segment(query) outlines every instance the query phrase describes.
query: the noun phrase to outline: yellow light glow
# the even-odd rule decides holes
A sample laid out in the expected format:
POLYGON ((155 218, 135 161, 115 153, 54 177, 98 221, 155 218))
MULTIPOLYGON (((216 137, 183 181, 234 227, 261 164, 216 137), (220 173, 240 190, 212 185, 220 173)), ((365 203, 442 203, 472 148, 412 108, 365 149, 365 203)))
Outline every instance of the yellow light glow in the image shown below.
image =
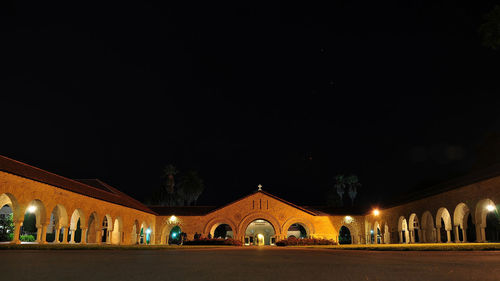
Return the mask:
POLYGON ((344 221, 347 223, 351 223, 353 220, 354 219, 350 216, 345 216, 344 221))
POLYGON ((175 223, 177 221, 177 217, 173 215, 169 218, 169 220, 171 223, 175 223))
POLYGON ((373 212, 374 215, 377 216, 381 213, 380 212, 378 209, 374 209, 373 212))
POLYGON ((491 205, 487 205, 486 208, 489 212, 493 211, 497 208, 495 206, 490 204, 491 205))
POLYGON ((32 205, 28 207, 27 210, 29 213, 34 213, 36 210, 36 206, 32 205))

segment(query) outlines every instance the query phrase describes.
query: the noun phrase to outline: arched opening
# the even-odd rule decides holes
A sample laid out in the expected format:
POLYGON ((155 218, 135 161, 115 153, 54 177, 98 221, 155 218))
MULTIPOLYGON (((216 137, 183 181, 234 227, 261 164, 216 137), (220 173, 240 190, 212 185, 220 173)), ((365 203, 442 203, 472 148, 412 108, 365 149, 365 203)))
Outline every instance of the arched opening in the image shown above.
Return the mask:
POLYGON ((51 242, 59 243, 64 241, 63 239, 64 235, 67 235, 68 221, 68 216, 66 210, 64 206, 57 204, 53 209, 50 216, 50 220, 49 224, 47 228, 46 241, 51 242))
POLYGON ((490 210, 486 216, 486 224, 485 233, 486 241, 489 242, 500 242, 500 219, 498 211, 499 210, 495 207, 494 209, 490 210))
POLYGON ((308 237, 308 233, 306 229, 303 225, 299 223, 291 224, 287 231, 287 238, 291 237, 303 239, 308 237))
POLYGON ((43 204, 40 200, 37 199, 32 201, 28 204, 24 214, 24 219, 22 227, 21 226, 20 240, 24 242, 42 242, 42 224, 45 220, 45 208, 43 204))
POLYGON ((389 227, 387 223, 385 223, 384 226, 384 233, 383 235, 384 239, 384 243, 387 244, 391 243, 391 236, 389 227))
POLYGON ((235 237, 233 235, 232 227, 227 224, 220 224, 214 229, 212 238, 226 239, 235 237))
POLYGON ((477 241, 476 228, 472 220, 472 215, 473 214, 469 213, 466 218, 466 223, 464 227, 466 229, 465 234, 466 232, 466 238, 463 240, 473 242, 477 241))
POLYGON ((135 220, 132 228, 131 235, 131 244, 138 244, 139 241, 138 236, 140 235, 139 230, 139 222, 136 220, 135 220))
POLYGON ((96 213, 95 212, 90 215, 89 220, 87 234, 87 243, 99 243, 102 238, 98 235, 100 235, 98 217, 96 213))
POLYGON ((275 245, 275 230, 273 225, 266 220, 262 219, 256 219, 250 223, 247 227, 245 231, 245 245, 275 245))
MULTIPOLYGON (((465 203, 459 203, 455 209, 453 218, 454 222, 455 230, 455 242, 467 242, 470 237, 468 237, 467 233, 468 229, 468 225, 467 221, 470 216, 470 211, 468 207, 465 203)), ((472 227, 474 227, 473 224, 472 227)))
POLYGON ((4 204, 0 209, 0 242, 12 241, 14 237, 13 208, 8 204, 4 204))
POLYGON ((410 215, 409 222, 410 242, 412 243, 416 243, 420 242, 420 226, 418 218, 416 214, 414 213, 410 215))
POLYGON ((80 243, 82 240, 82 225, 85 225, 85 222, 81 223, 85 218, 82 211, 78 209, 76 209, 73 213, 71 217, 70 226, 70 242, 73 243, 80 243))
POLYGON ((168 242, 169 245, 179 245, 182 243, 181 230, 180 226, 176 225, 178 226, 175 226, 170 230, 168 242))
POLYGON ((447 242, 451 242, 451 217, 447 209, 445 208, 439 208, 436 217, 436 227, 437 241, 443 243, 447 242))
POLYGON ((409 236, 407 220, 402 216, 399 219, 398 228, 400 239, 399 238, 400 243, 409 243, 409 236))
POLYGON ((429 243, 433 243, 436 242, 435 233, 434 220, 432 215, 429 210, 423 213, 422 220, 422 226, 423 232, 422 236, 423 242, 429 243))
POLYGON ((339 231, 339 244, 352 244, 352 236, 350 231, 346 226, 342 226, 339 231))
POLYGON ((112 229, 112 224, 111 217, 110 219, 107 215, 103 217, 101 228, 102 234, 100 241, 102 243, 110 243, 110 232, 112 229))
POLYGON ((122 222, 120 217, 119 217, 114 220, 113 229, 110 235, 112 244, 121 244, 123 241, 122 222))

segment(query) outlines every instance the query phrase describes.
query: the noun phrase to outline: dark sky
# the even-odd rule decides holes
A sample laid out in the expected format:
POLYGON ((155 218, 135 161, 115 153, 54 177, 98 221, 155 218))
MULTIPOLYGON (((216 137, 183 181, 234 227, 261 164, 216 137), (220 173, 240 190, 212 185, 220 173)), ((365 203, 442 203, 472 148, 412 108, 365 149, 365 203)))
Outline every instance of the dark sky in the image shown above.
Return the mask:
POLYGON ((0 3, 2 55, 0 61, 0 154, 10 157, 71 178, 99 178, 143 201, 159 186, 162 168, 172 162, 180 171, 197 170, 207 186, 199 200, 199 204, 223 204, 254 191, 259 183, 265 190, 298 204, 324 205, 326 190, 332 187, 333 177, 340 173, 356 173, 361 180, 360 205, 375 204, 397 194, 470 171, 478 157, 476 151, 487 135, 500 131, 500 53, 482 47, 478 31, 484 14, 494 7, 495 1, 324 1, 329 3, 254 1, 146 1, 54 2, 5 0, 0 3))

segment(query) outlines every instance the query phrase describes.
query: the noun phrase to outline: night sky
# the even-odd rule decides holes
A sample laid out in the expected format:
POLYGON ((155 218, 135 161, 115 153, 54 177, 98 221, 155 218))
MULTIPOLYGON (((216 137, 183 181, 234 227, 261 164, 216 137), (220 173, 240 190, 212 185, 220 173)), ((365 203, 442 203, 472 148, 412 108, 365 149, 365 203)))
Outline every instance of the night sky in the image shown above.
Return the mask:
POLYGON ((197 170, 207 185, 198 205, 221 205, 254 191, 260 183, 266 191, 301 205, 324 205, 326 189, 333 187, 333 177, 340 173, 356 173, 363 184, 358 204, 365 206, 387 201, 391 197, 466 173, 477 166, 481 156, 477 153, 491 134, 500 133, 500 52, 482 47, 478 31, 484 16, 497 1, 332 1, 328 4, 284 1, 280 4, 273 1, 146 1, 54 2, 5 0, 0 3, 2 55, 0 61, 0 154, 70 178, 98 178, 140 200, 146 200, 160 184, 163 166, 172 163, 181 171, 197 170))

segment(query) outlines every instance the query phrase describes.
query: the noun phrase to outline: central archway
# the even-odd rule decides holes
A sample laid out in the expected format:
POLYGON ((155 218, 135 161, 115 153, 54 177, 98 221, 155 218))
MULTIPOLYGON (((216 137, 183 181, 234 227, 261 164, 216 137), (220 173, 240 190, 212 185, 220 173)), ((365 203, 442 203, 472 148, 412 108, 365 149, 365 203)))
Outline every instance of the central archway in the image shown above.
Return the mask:
POLYGON ((256 219, 248 224, 245 231, 245 245, 256 245, 260 246, 265 245, 274 245, 275 243, 276 232, 272 224, 266 220, 262 219, 256 219))

